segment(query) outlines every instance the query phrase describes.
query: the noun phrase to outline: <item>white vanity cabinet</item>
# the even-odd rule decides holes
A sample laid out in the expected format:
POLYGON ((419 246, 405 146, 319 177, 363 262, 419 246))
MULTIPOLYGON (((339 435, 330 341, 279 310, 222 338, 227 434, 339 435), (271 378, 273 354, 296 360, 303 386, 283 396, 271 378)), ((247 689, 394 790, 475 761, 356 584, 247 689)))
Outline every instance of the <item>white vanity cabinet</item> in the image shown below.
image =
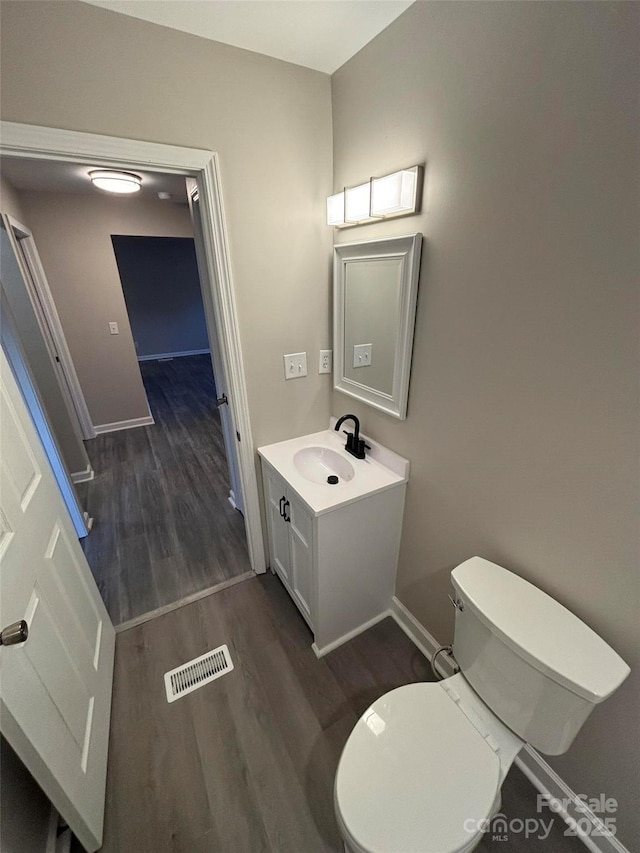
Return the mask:
POLYGON ((344 440, 328 431, 260 449, 269 540, 269 562, 272 570, 277 573, 314 635, 313 647, 316 654, 322 656, 388 615, 394 593, 408 468, 407 462, 386 450, 385 462, 394 457, 399 463, 400 473, 389 470, 374 459, 352 460, 353 479, 333 485, 323 482, 310 483, 288 464, 298 449, 313 440, 313 446, 330 447, 342 453, 344 440))

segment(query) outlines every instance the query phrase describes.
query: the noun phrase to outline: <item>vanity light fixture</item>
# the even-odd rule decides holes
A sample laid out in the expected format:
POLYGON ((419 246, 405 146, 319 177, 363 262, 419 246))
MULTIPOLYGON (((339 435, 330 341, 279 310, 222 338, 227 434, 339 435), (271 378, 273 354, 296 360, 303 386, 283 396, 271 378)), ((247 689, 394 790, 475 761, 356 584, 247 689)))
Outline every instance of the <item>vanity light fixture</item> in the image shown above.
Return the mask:
POLYGON ((380 177, 373 177, 366 183, 346 188, 343 192, 335 194, 327 198, 327 224, 337 227, 346 227, 358 224, 366 224, 382 219, 408 215, 420 212, 423 166, 417 165, 380 177))
POLYGON ((344 225, 345 219, 345 196, 344 191, 337 194, 327 197, 327 224, 337 226, 344 225))
POLYGON ((354 224, 370 219, 371 184, 368 182, 354 187, 345 188, 344 194, 345 200, 344 204, 345 208, 344 216, 345 224, 354 224))
POLYGON ((142 181, 141 177, 135 174, 127 172, 111 170, 94 170, 88 173, 93 184, 99 189, 107 192, 119 194, 131 194, 140 191, 142 181))

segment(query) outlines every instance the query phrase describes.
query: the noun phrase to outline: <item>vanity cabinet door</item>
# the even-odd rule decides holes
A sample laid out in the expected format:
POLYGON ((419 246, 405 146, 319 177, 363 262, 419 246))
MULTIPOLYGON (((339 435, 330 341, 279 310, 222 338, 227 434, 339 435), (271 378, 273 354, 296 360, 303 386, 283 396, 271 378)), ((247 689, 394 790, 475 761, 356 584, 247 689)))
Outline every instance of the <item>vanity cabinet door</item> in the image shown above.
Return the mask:
POLYGON ((290 500, 290 506, 287 510, 287 514, 290 519, 291 572, 292 578, 292 590, 299 607, 308 621, 312 620, 313 559, 313 518, 296 498, 290 500))
POLYGON ((286 499, 285 482, 265 466, 263 470, 265 480, 267 503, 267 511, 269 531, 271 566, 279 575, 288 587, 291 587, 291 562, 289 540, 289 525, 285 520, 283 509, 286 499))

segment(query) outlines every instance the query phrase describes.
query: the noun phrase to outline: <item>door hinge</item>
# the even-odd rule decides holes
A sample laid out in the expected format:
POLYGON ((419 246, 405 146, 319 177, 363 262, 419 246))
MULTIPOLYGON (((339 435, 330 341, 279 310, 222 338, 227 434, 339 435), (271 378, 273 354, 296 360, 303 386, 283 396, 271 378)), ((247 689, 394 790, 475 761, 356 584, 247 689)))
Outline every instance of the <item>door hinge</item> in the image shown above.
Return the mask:
POLYGON ((222 396, 217 398, 216 401, 217 406, 219 407, 224 404, 228 405, 228 399, 225 393, 222 396))
POLYGON ((241 441, 241 437, 239 431, 236 430, 236 436, 239 443, 241 441))

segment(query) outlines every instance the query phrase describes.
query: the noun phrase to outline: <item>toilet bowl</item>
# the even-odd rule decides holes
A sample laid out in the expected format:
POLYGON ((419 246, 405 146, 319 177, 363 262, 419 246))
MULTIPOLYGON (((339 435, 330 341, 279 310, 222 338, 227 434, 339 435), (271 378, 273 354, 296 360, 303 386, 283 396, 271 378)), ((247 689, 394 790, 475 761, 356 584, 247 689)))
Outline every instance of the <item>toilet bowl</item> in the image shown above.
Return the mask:
POLYGON ((526 742, 548 755, 565 753, 595 706, 612 694, 629 674, 629 667, 597 634, 551 597, 512 572, 476 556, 452 570, 456 612, 453 651, 461 672, 440 682, 410 684, 387 693, 371 705, 357 723, 344 748, 336 774, 334 797, 336 818, 347 853, 469 853, 479 844, 490 820, 499 811, 501 786, 515 757, 526 742))
POLYGON ((377 700, 358 721, 346 744, 337 770, 334 795, 336 817, 348 853, 464 853, 474 849, 480 841, 487 822, 500 809, 500 787, 512 762, 523 743, 496 718, 458 674, 443 682, 411 684, 394 690, 377 700))

